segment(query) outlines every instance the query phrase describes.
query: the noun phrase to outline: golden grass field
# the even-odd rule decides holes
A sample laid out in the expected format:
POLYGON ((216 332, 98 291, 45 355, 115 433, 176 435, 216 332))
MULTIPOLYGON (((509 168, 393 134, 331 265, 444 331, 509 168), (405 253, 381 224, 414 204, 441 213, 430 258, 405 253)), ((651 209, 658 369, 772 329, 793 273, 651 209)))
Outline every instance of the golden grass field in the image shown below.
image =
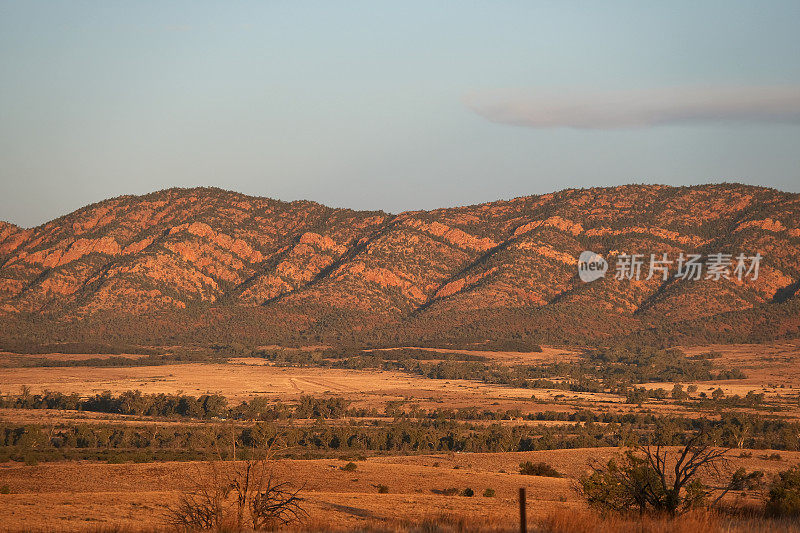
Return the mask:
MULTIPOLYGON (((517 519, 517 489, 527 487, 530 520, 550 524, 552 531, 576 530, 577 526, 557 526, 567 518, 581 517, 586 507, 573 489, 575 480, 593 460, 606 460, 619 451, 616 447, 509 453, 465 453, 405 456, 373 456, 357 462, 356 471, 341 471, 342 459, 277 460, 274 465, 277 475, 303 486, 302 495, 310 515, 307 528, 350 530, 361 527, 402 527, 406 524, 442 520, 445 515, 464 523, 513 530, 517 519), (566 475, 565 479, 518 475, 520 461, 546 461, 566 475), (451 488, 473 488, 475 497, 447 496, 436 492, 451 488), (497 491, 494 497, 481 496, 487 487, 497 491), (379 495, 377 485, 387 485, 389 493, 379 495)), ((489 385, 468 380, 435 380, 396 372, 272 367, 260 359, 240 358, 225 364, 188 363, 149 367, 107 368, 4 368, 0 374, 0 393, 16 394, 24 384, 35 394, 47 390, 88 396, 107 390, 117 393, 134 389, 147 393, 224 394, 233 404, 259 395, 289 401, 305 394, 345 396, 357 406, 384 407, 388 401, 402 400, 425 409, 467 407, 494 409, 520 409, 523 413, 584 408, 619 412, 644 410, 688 414, 685 408, 669 403, 639 406, 626 404, 617 396, 489 385)), ((7 485, 11 494, 0 494, 0 529, 11 531, 95 531, 102 528, 155 529, 164 527, 164 510, 184 490, 203 463, 168 462, 137 464, 112 464, 78 461, 37 464, 0 463, 0 486, 7 485)), ((744 369, 748 379, 696 384, 702 392, 718 387, 744 395, 749 389, 794 403, 781 416, 797 416, 797 395, 800 388, 800 343, 785 343, 766 346, 710 346, 685 349, 688 354, 718 350, 724 354, 713 364, 744 369)), ((79 422, 176 424, 199 423, 176 420, 147 421, 121 415, 47 410, 0 409, 0 421, 49 424, 79 422)), ((800 462, 800 452, 780 452, 780 461, 761 458, 770 452, 758 449, 748 458, 732 455, 732 465, 774 473, 800 462)), ((538 362, 574 357, 574 352, 555 347, 536 354, 501 353, 496 358, 505 363, 517 363, 538 357, 538 362)), ((588 519, 587 532, 597 523, 588 519)), ((670 389, 673 384, 649 384, 670 389)))
MULTIPOLYGON (((517 489, 527 488, 529 516, 532 522, 546 517, 556 509, 581 510, 586 508, 572 488, 575 477, 582 474, 591 460, 606 460, 620 451, 615 447, 531 452, 456 454, 380 457, 359 461, 356 471, 348 472, 339 469, 346 462, 334 459, 298 460, 278 460, 273 464, 276 475, 305 487, 301 493, 310 516, 307 523, 334 529, 351 529, 379 523, 401 525, 405 522, 420 522, 446 513, 481 524, 485 520, 513 523, 517 520, 517 489), (548 462, 567 476, 561 479, 517 474, 519 463, 526 460, 548 462), (448 496, 436 493, 449 487, 474 489, 475 496, 448 496), (497 496, 490 498, 481 496, 486 487, 494 489, 497 496), (379 494, 376 487, 381 483, 389 487, 389 494, 379 494)), ((30 531, 93 530, 100 526, 119 526, 131 528, 163 528, 166 506, 176 501, 180 491, 193 488, 192 480, 206 464, 174 462, 112 465, 103 463, 78 462, 31 465, 0 465, 0 485, 7 484, 13 494, 1 495, 5 529, 30 531)), ((775 472, 800 460, 800 452, 782 452, 783 461, 760 459, 766 452, 760 449, 747 459, 734 457, 732 466, 775 472)))
MULTIPOLYGON (((388 401, 405 400, 422 408, 486 406, 495 409, 519 409, 524 413, 546 410, 573 410, 577 407, 600 407, 616 412, 635 409, 614 395, 543 389, 524 389, 465 380, 435 380, 395 371, 346 370, 320 368, 291 368, 271 366, 257 358, 237 358, 226 364, 191 363, 144 367, 100 368, 64 367, 4 368, 0 380, 0 392, 16 394, 24 384, 34 393, 49 391, 87 395, 110 391, 114 394, 129 390, 139 390, 145 393, 223 394, 233 403, 259 396, 281 399, 294 399, 304 394, 319 395, 344 395, 358 406, 383 406, 388 401), (539 402, 529 402, 533 394, 539 402)), ((724 354, 712 362, 719 368, 738 368, 746 372, 747 379, 700 382, 686 382, 682 385, 697 385, 699 392, 709 393, 720 387, 728 394, 746 395, 748 391, 763 392, 769 398, 785 399, 793 408, 783 415, 797 417, 797 402, 791 402, 800 392, 800 342, 769 345, 753 345, 709 346, 686 348, 687 356, 714 350, 724 354)), ((575 352, 557 348, 546 348, 542 353, 526 353, 500 352, 496 359, 502 362, 549 362, 560 357, 573 360, 575 352)), ((660 411, 688 414, 686 410, 667 404, 649 407, 660 411)), ((642 386, 671 390, 674 383, 649 383, 642 386)), ((467 352, 491 357, 492 352, 467 352)))

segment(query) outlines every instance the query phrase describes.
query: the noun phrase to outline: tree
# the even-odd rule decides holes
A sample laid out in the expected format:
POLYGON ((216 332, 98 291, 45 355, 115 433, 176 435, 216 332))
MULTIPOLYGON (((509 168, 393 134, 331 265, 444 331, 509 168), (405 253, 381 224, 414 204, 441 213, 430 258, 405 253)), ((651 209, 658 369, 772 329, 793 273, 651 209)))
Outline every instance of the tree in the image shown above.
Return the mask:
POLYGON ((294 489, 289 482, 277 480, 265 460, 249 460, 235 464, 232 485, 236 499, 237 521, 237 527, 243 527, 245 511, 249 516, 249 520, 255 531, 268 530, 302 520, 307 514, 301 506, 301 499, 298 495, 300 489, 294 489))
POLYGON ((689 397, 688 393, 684 391, 682 385, 678 384, 675 384, 671 393, 672 399, 679 401, 687 399, 689 397))
POLYGON ((728 415, 728 414, 722 416, 722 431, 723 439, 729 443, 734 444, 738 448, 742 449, 748 438, 755 430, 756 425, 753 417, 745 413, 736 413, 728 415))
POLYGON ((730 490, 734 489, 733 478, 723 485, 706 485, 700 478, 701 473, 716 482, 722 479, 728 450, 712 446, 704 433, 700 432, 695 435, 681 448, 673 452, 660 445, 636 446, 617 459, 612 458, 605 466, 593 466, 591 474, 581 476, 577 489, 586 499, 589 505, 605 511, 627 512, 637 508, 640 513, 651 512, 675 515, 703 505, 715 505, 730 490))
POLYGON ((302 500, 298 494, 302 488, 293 488, 289 482, 280 480, 275 477, 271 468, 276 440, 261 450, 252 449, 254 459, 243 461, 210 461, 203 467, 198 466, 192 480, 195 486, 180 497, 177 505, 168 508, 166 520, 173 526, 183 530, 239 531, 251 528, 256 531, 269 530, 302 520, 308 515, 302 506, 302 500))

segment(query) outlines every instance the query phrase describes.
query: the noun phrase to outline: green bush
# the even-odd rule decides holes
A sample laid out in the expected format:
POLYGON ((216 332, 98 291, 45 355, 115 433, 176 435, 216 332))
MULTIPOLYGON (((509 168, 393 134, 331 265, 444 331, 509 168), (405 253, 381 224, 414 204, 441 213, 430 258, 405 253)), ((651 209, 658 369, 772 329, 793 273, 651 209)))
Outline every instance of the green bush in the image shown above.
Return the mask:
POLYGON ((559 478, 564 476, 550 465, 544 462, 533 463, 529 461, 521 462, 519 472, 524 475, 530 475, 559 478))
POLYGON ((491 488, 486 488, 482 495, 485 497, 494 497, 495 495, 495 490, 491 488))
POLYGON ((389 490, 388 486, 381 484, 377 486, 378 490, 378 493, 383 494, 385 494, 389 492, 389 490))
POLYGON ((461 495, 466 497, 470 497, 474 496, 474 492, 472 488, 466 487, 461 493, 461 495))
POLYGON ((10 494, 10 488, 8 484, 5 484, 0 487, 0 494, 10 494))
POLYGON ((347 472, 351 472, 356 470, 357 469, 357 465, 353 462, 348 462, 347 464, 339 468, 342 470, 347 472))
POLYGON ((800 516, 800 464, 786 471, 779 473, 779 478, 774 481, 770 487, 766 507, 768 514, 775 516, 800 516))

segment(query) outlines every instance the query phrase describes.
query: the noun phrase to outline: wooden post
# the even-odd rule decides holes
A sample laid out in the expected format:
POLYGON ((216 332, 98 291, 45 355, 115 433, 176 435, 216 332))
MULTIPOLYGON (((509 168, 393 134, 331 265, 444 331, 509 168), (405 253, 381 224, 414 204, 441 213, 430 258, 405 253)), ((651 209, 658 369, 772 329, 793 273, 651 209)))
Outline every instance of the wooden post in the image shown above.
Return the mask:
POLYGON ((520 521, 520 533, 527 533, 527 528, 526 505, 526 488, 519 488, 519 499, 520 521))

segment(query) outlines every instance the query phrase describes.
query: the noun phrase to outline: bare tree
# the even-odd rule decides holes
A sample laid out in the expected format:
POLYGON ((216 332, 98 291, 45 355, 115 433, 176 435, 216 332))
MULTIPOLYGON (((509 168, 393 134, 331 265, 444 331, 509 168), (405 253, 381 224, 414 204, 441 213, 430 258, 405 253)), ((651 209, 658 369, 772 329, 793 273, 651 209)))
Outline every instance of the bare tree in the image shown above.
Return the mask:
POLYGON ((219 530, 223 528, 226 522, 227 501, 231 490, 230 482, 227 475, 223 474, 218 462, 210 461, 205 464, 206 468, 194 464, 194 472, 191 477, 193 488, 181 495, 177 504, 167 508, 167 522, 181 530, 219 530))
POLYGON ((235 465, 234 469, 232 485, 236 498, 237 526, 242 527, 245 522, 245 513, 248 513, 252 528, 257 531, 281 525, 286 525, 296 521, 301 521, 308 515, 301 505, 302 500, 298 495, 303 486, 294 489, 289 482, 278 480, 274 475, 269 463, 266 459, 241 461, 235 465))
POLYGON ((166 520, 178 529, 191 531, 195 530, 236 531, 251 530, 260 531, 303 520, 308 516, 302 505, 303 501, 299 494, 303 487, 294 488, 289 482, 278 479, 275 475, 273 469, 277 438, 270 445, 260 449, 252 448, 252 459, 240 461, 208 461, 203 467, 197 466, 192 477, 193 488, 181 495, 177 505, 168 508, 166 520))

